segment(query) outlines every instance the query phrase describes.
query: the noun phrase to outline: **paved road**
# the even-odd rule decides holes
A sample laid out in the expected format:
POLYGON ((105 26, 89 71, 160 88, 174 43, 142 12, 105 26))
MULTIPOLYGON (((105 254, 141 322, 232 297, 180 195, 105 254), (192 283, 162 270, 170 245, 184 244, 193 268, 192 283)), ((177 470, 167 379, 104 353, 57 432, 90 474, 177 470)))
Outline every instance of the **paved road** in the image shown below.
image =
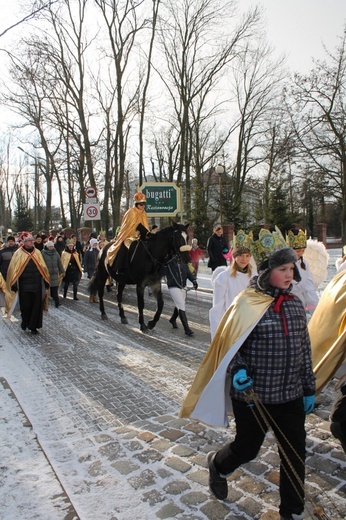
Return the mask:
MULTIPOLYGON (((191 381, 209 345, 208 314, 212 297, 207 291, 211 278, 201 272, 200 285, 206 291, 189 291, 187 313, 194 338, 185 337, 182 327, 173 331, 168 321, 174 307, 165 288, 165 310, 156 328, 148 334, 142 334, 138 328, 134 289, 126 289, 124 303, 129 325, 120 325, 113 292, 105 296, 109 321, 101 321, 97 304, 89 304, 84 279, 80 285, 80 302, 73 301, 70 296, 58 310, 52 307, 44 318, 44 328, 38 337, 22 332, 18 324, 2 319, 1 328, 14 354, 6 356, 6 362, 18 377, 9 382, 38 434, 40 441, 81 520, 105 520, 170 518, 207 519, 256 519, 269 520, 277 518, 277 456, 272 440, 268 438, 257 460, 232 476, 228 500, 223 504, 211 498, 207 488, 205 453, 225 442, 233 432, 233 424, 228 430, 208 428, 177 418, 177 413, 191 381)), ((334 395, 331 386, 322 397, 319 410, 308 418, 308 488, 312 495, 318 497, 334 520, 346 518, 345 490, 346 470, 345 457, 337 442, 330 436, 327 419, 334 395)), ((154 298, 147 296, 145 316, 149 320, 154 310, 154 298)), ((5 368, 0 376, 7 376, 5 368)))

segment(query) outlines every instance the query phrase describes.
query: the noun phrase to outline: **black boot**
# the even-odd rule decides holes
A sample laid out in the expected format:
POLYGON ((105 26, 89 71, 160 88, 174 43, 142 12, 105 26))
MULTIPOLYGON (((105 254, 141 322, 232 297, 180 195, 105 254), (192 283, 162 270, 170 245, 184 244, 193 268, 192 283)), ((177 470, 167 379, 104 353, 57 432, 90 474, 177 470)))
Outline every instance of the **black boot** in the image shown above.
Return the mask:
POLYGON ((180 309, 179 312, 179 316, 183 325, 185 332, 186 335, 191 336, 194 334, 192 330, 189 327, 186 315, 186 312, 180 309))
POLYGON ((177 318, 179 314, 178 308, 176 307, 175 307, 172 315, 169 321, 172 325, 173 329, 178 329, 178 327, 176 321, 177 318))
POLYGON ((77 289, 74 288, 73 291, 74 300, 79 300, 77 296, 77 289))
POLYGON ((68 285, 64 285, 64 289, 63 296, 65 299, 67 295, 68 285))

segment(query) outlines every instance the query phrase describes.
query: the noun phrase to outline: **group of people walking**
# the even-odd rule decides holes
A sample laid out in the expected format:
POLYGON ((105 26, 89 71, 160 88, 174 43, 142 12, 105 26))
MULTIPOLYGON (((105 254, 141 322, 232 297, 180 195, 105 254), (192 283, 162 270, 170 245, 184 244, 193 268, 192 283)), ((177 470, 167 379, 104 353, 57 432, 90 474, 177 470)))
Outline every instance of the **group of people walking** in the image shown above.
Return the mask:
MULTIPOLYGON (((304 257, 307 241, 303 230, 290 230, 284 238, 278 229, 272 232, 263 228, 255 241, 253 234, 240 230, 234 235, 231 247, 226 243, 221 226, 215 226, 207 246, 209 257, 208 266, 212 269, 213 303, 210 313, 211 344, 182 405, 180 416, 199 420, 215 426, 227 426, 229 411, 233 410, 236 430, 234 439, 219 449, 208 453, 209 487, 216 499, 225 500, 228 494, 227 477, 243 464, 252 460, 257 456, 268 430, 272 430, 278 442, 280 461, 280 498, 279 511, 281 520, 298 520, 304 518, 304 491, 306 443, 305 417, 314 411, 316 387, 307 317, 313 315, 319 300, 310 269, 304 257)), ((42 312, 48 288, 57 308, 59 304, 58 289, 63 277, 63 297, 67 295, 69 284, 73 286, 73 298, 78 301, 77 290, 83 267, 74 240, 67 240, 63 250, 60 245, 61 240, 47 241, 41 251, 35 247, 35 238, 29 235, 23 237, 23 246, 16 249, 13 237, 8 237, 8 250, 0 254, 1 274, 12 297, 18 292, 22 318, 21 327, 35 334, 42 325, 42 312)), ((163 273, 175 307, 169 321, 176 330, 178 317, 187 336, 193 336, 186 313, 187 279, 197 289, 198 264, 203 254, 194 238, 191 245, 182 246, 165 266, 163 273)), ((144 194, 136 194, 133 207, 125 215, 117 239, 110 247, 108 260, 116 263, 119 272, 126 268, 128 244, 140 236, 145 240, 151 232, 145 213, 146 200, 144 194)), ((345 428, 345 400, 346 386, 344 378, 340 384, 341 394, 333 412, 332 433, 341 440, 344 450, 346 445, 345 428)), ((96 266, 100 245, 96 238, 91 238, 88 249, 84 253, 84 270, 90 279, 96 266)))

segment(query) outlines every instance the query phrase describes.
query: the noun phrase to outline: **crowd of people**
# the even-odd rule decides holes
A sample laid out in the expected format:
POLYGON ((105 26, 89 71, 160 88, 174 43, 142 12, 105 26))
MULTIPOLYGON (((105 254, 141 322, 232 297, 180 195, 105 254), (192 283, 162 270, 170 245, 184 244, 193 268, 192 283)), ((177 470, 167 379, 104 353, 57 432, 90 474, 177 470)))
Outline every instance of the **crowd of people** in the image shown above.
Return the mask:
MULTIPOLYGON (((216 498, 223 500, 228 496, 227 477, 243 464, 256 458, 269 428, 273 431, 278 443, 280 459, 280 520, 295 520, 304 518, 304 491, 306 440, 305 417, 314 411, 316 386, 308 324, 316 309, 321 314, 317 289, 310 267, 304 256, 307 246, 306 233, 300 229, 290 229, 284 238, 279 230, 261 229, 256 240, 252 234, 238 229, 230 243, 226 242, 221 225, 215 225, 204 253, 195 237, 177 251, 162 272, 175 307, 169 321, 174 329, 178 329, 177 318, 182 322, 185 335, 193 336, 186 313, 187 280, 191 280, 194 290, 198 288, 199 263, 207 257, 212 276, 213 300, 209 315, 210 321, 211 344, 181 408, 180 416, 199 420, 217 426, 227 426, 229 412, 233 411, 236 429, 234 439, 218 450, 208 453, 209 489, 216 498)), ((78 300, 78 285, 83 273, 90 279, 96 267, 100 250, 108 243, 105 236, 90 236, 89 242, 83 245, 74 234, 68 238, 62 233, 55 237, 25 233, 16 240, 14 236, 7 236, 5 247, 0 250, 0 288, 7 287, 7 309, 12 309, 17 292, 22 319, 21 328, 36 334, 42 326, 42 312, 47 306, 48 290, 56 306, 60 305, 58 290, 62 287, 64 299, 71 284, 74 300, 78 300)), ((118 274, 127 268, 129 244, 136 239, 148 240, 159 228, 155 225, 150 228, 145 210, 146 202, 145 195, 136 193, 133 207, 125 214, 116 238, 109 247, 108 262, 115 263, 118 274)), ((331 430, 346 452, 346 378, 340 378, 338 398, 331 413, 331 430)), ((340 279, 346 268, 346 254, 336 264, 340 279)), ((338 335, 345 322, 343 314, 341 324, 337 323, 338 335)), ((90 296, 90 303, 98 300, 95 296, 90 296)))

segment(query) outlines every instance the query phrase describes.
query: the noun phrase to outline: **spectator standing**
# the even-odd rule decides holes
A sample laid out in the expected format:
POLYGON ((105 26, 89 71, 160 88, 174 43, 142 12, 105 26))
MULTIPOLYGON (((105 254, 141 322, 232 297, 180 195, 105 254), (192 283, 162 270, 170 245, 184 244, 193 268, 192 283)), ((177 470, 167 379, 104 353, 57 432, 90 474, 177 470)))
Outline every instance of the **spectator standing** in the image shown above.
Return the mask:
POLYGON ((184 328, 185 333, 187 336, 191 336, 195 333, 190 329, 188 322, 185 309, 185 305, 187 292, 186 284, 188 278, 193 284, 196 291, 198 287, 196 278, 187 265, 189 261, 189 253, 191 246, 180 246, 180 254, 176 254, 167 264, 165 268, 165 272, 168 288, 171 296, 175 304, 175 307, 172 316, 169 320, 175 330, 178 328, 176 321, 179 316, 184 328))
POLYGON ((227 262, 223 255, 229 251, 225 238, 223 236, 223 230, 221 225, 216 225, 213 229, 213 235, 208 239, 207 248, 208 253, 209 257, 208 266, 214 271, 217 267, 222 266, 227 266, 227 262))
POLYGON ((7 313, 11 309, 15 294, 18 290, 19 298, 19 303, 22 319, 21 326, 22 330, 28 329, 34 334, 38 333, 38 329, 42 328, 44 300, 47 296, 47 292, 49 288, 50 282, 49 272, 40 252, 34 245, 35 240, 33 236, 29 235, 24 238, 23 246, 18 249, 13 255, 10 262, 7 273, 7 313))
POLYGON ((202 249, 198 246, 198 242, 197 238, 193 238, 191 247, 190 254, 191 263, 195 271, 196 275, 197 276, 199 264, 199 261, 203 259, 204 255, 202 249))
POLYGON ((68 289, 70 283, 72 283, 73 289, 73 300, 79 300, 77 296, 78 287, 82 274, 82 267, 80 261, 79 256, 75 248, 75 244, 73 240, 68 239, 66 243, 66 248, 63 252, 61 256, 61 260, 63 267, 65 271, 65 275, 63 279, 64 284, 63 289, 63 297, 66 298, 68 289))
POLYGON ((42 256, 47 266, 49 272, 50 278, 50 294, 53 299, 55 303, 55 307, 58 308, 60 304, 58 293, 59 283, 59 276, 66 274, 62 264, 60 256, 56 250, 52 241, 47 241, 42 252, 42 256))

